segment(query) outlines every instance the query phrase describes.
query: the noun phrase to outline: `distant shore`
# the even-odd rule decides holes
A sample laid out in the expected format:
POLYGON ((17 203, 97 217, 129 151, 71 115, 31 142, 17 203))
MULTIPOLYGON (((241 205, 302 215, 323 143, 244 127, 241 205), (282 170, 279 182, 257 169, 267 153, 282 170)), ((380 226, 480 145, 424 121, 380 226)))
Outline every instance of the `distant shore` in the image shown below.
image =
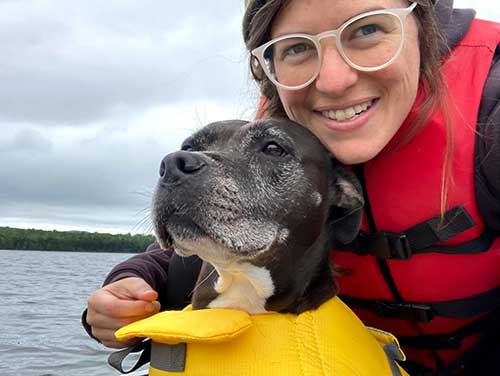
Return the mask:
POLYGON ((92 232, 76 231, 49 231, 33 229, 22 229, 7 227, 0 227, 0 249, 9 250, 27 250, 79 252, 99 252, 122 253, 139 253, 144 251, 150 244, 154 242, 154 237, 150 235, 137 234, 133 235, 129 234, 113 234, 92 232))

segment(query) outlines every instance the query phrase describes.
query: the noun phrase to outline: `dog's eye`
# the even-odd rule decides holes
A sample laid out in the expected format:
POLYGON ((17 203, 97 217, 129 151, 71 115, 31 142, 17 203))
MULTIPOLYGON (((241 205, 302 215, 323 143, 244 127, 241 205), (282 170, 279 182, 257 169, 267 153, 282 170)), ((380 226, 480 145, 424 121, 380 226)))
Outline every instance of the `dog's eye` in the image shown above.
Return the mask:
POLYGON ((282 157, 286 155, 288 155, 287 154, 286 150, 276 143, 274 142, 270 142, 264 146, 263 151, 266 154, 271 156, 282 157))
POLYGON ((189 144, 185 144, 187 145, 182 145, 181 150, 184 151, 194 151, 194 148, 189 144))

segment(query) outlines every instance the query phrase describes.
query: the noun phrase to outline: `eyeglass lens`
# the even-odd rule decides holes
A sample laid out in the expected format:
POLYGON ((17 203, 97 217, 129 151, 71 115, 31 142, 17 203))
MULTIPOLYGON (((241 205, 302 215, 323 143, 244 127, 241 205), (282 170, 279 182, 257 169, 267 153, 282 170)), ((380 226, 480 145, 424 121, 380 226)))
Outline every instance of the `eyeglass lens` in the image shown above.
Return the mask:
MULTIPOLYGON (((362 68, 377 68, 388 62, 397 54, 402 42, 402 28, 400 20, 396 15, 383 13, 367 16, 353 22, 343 29, 340 35, 341 52, 349 64, 362 68)), ((290 37, 278 41, 267 47, 264 53, 267 71, 281 84, 292 87, 301 85, 307 82, 317 74, 321 65, 318 48, 313 40, 305 37, 290 37)))

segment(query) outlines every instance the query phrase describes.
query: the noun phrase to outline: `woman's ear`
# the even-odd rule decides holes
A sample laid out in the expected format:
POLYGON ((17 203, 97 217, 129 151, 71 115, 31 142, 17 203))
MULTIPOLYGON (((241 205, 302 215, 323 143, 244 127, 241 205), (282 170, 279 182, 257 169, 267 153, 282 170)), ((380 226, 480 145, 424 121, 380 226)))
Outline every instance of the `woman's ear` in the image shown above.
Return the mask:
POLYGON ((354 240, 358 233, 360 228, 362 218, 364 201, 361 185, 356 177, 344 167, 334 161, 333 171, 330 183, 330 209, 328 221, 329 229, 332 239, 334 245, 347 244, 354 240))
POLYGON ((265 119, 270 117, 268 113, 267 114, 268 111, 269 99, 263 95, 261 95, 259 99, 259 101, 254 119, 254 121, 257 120, 265 119))

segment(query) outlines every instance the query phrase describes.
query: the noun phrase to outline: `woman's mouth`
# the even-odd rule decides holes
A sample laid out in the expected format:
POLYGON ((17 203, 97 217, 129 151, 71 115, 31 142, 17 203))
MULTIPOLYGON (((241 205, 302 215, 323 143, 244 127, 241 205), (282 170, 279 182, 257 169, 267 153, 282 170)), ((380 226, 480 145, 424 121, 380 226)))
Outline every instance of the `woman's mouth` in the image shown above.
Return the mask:
POLYGON ((330 110, 322 111, 321 114, 325 117, 329 119, 341 122, 344 121, 350 121, 354 119, 369 109, 373 104, 375 100, 369 100, 369 101, 350 107, 344 109, 334 110, 330 110))
POLYGON ((327 120, 326 124, 328 128, 334 131, 350 131, 362 127, 366 122, 372 113, 371 109, 377 104, 379 98, 374 98, 358 104, 340 109, 333 109, 317 111, 323 118, 327 120))

